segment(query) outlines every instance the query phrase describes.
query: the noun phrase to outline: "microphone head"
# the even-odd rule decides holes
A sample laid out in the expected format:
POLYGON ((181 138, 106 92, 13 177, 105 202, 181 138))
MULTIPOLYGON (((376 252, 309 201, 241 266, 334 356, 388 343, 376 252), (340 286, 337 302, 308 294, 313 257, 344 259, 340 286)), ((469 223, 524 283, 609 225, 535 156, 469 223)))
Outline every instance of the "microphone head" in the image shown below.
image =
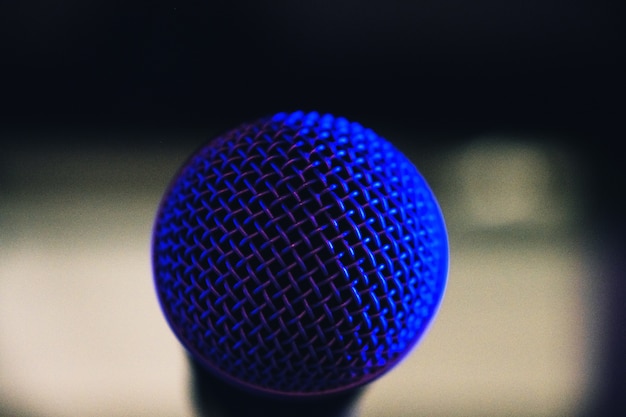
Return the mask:
POLYGON ((179 170, 163 197, 154 224, 152 254, 155 287, 163 313, 177 338, 199 364, 225 380, 258 393, 297 397, 331 394, 362 386, 395 366, 418 342, 437 313, 446 285, 448 269, 448 242, 442 213, 430 188, 412 163, 388 141, 358 124, 332 115, 297 112, 282 113, 240 126, 212 140, 197 150, 179 170))

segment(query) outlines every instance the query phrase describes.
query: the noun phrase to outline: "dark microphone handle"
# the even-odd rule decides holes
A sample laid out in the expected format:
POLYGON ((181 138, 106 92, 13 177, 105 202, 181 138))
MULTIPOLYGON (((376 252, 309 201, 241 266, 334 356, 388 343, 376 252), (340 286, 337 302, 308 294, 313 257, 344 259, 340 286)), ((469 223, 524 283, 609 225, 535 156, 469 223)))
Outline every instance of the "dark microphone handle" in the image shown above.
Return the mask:
POLYGON ((352 417, 358 416, 356 404, 363 390, 359 388, 325 396, 315 396, 311 398, 277 398, 260 394, 256 394, 236 387, 225 382, 208 371, 194 359, 189 357, 189 364, 191 372, 192 396, 193 404, 198 417, 248 417, 252 416, 267 417, 352 417))

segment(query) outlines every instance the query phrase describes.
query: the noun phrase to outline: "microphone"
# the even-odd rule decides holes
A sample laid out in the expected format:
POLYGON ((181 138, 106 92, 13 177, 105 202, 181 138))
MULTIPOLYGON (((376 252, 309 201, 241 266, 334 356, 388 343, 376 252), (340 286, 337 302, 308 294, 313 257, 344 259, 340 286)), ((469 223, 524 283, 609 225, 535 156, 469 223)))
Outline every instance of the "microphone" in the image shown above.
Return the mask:
POLYGON ((355 122, 328 114, 298 112, 280 113, 243 124, 207 142, 189 157, 172 179, 160 203, 153 228, 152 257, 155 291, 168 325, 195 362, 215 378, 243 391, 279 399, 327 398, 333 394, 343 394, 364 386, 396 366, 424 335, 437 313, 446 287, 448 268, 448 240, 442 212, 428 184, 409 159, 383 137, 355 122))

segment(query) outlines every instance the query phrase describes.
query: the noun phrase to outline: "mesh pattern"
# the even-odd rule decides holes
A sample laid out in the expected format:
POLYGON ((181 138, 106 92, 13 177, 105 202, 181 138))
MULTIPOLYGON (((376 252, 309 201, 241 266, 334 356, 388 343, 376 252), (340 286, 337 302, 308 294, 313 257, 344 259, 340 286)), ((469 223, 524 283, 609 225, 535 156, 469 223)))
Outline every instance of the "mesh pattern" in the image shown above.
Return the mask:
POLYGON ((153 264, 157 293, 166 317, 175 334, 196 359, 221 376, 255 390, 290 395, 309 395, 338 391, 366 383, 392 367, 416 343, 435 314, 443 293, 447 276, 448 248, 444 222, 432 193, 413 165, 396 148, 367 128, 332 116, 298 112, 290 114, 281 113, 240 127, 209 142, 191 157, 173 180, 162 201, 155 224, 153 242, 153 264))

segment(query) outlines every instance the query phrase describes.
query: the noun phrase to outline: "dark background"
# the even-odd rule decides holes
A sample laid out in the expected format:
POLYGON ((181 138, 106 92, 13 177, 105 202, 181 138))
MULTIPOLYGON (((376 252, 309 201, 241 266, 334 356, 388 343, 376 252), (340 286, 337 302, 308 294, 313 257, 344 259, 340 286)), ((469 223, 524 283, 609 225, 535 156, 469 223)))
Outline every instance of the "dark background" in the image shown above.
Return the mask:
MULTIPOLYGON (((626 210, 622 196, 626 186, 623 155, 625 82, 624 2, 602 0, 446 1, 358 1, 354 0, 286 1, 203 1, 3 0, 0 4, 0 138, 22 137, 36 146, 42 142, 91 146, 92 142, 150 143, 154 132, 202 131, 227 129, 245 120, 284 110, 317 110, 345 116, 383 133, 401 131, 415 140, 415 146, 445 146, 483 132, 544 132, 585 159, 588 170, 589 219, 596 238, 610 242, 606 260, 612 296, 610 347, 606 360, 607 388, 597 407, 625 407, 622 395, 626 380, 624 318, 623 214, 626 210), (87 135, 75 132, 113 132, 117 134, 87 135)), ((197 141, 195 135, 160 134, 159 141, 197 141)))
POLYGON ((305 108, 338 113, 366 122, 399 124, 410 129, 461 132, 498 128, 554 130, 577 137, 594 134, 594 140, 606 139, 599 133, 615 128, 622 113, 615 107, 623 101, 624 41, 624 6, 617 1, 573 0, 565 3, 552 0, 508 1, 361 1, 351 0, 242 2, 232 1, 85 1, 5 0, 0 7, 0 28, 2 39, 2 126, 22 128, 138 126, 152 128, 161 126, 186 127, 233 123, 273 111, 305 108))

